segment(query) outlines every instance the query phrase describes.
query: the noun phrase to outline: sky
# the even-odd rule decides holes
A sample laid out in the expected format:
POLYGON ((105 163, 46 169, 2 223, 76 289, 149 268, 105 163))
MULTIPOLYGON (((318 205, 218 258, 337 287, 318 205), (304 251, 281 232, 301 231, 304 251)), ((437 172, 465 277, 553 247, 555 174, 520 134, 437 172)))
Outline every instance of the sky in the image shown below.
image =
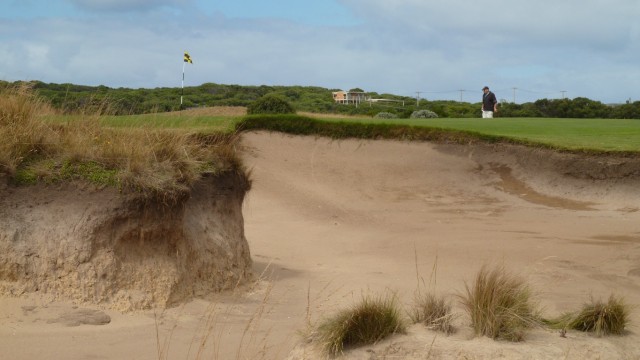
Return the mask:
POLYGON ((495 0, 480 2, 473 0, 226 0, 0 0, 0 81, 37 80, 49 83, 70 83, 83 85, 136 88, 180 87, 185 67, 185 86, 196 86, 205 83, 252 85, 316 86, 346 90, 358 88, 368 91, 437 100, 480 102, 483 86, 489 86, 499 100, 520 103, 546 98, 552 99, 584 97, 610 104, 640 100, 640 0, 495 0), (194 64, 183 63, 183 51, 189 52, 194 64))

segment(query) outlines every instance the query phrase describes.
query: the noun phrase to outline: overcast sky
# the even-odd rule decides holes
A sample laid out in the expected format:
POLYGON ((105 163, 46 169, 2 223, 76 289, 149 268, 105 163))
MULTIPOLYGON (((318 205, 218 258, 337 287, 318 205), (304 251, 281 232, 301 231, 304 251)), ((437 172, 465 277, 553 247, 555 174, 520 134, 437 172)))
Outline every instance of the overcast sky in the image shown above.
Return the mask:
POLYGON ((185 86, 195 86, 207 82, 248 85, 307 85, 348 90, 357 87, 370 91, 416 97, 418 91, 421 98, 480 101, 482 87, 487 84, 499 98, 520 103, 543 98, 586 97, 608 103, 640 100, 640 0, 445 0, 127 0, 0 0, 0 81, 37 80, 46 82, 138 88, 180 87, 182 78, 183 50, 190 53, 194 63, 186 65, 185 86))

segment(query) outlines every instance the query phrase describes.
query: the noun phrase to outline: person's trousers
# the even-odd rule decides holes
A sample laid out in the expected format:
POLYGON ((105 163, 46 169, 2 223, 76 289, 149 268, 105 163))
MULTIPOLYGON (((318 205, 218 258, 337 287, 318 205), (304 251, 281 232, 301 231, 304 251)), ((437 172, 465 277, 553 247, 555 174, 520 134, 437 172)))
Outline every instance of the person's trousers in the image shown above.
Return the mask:
POLYGON ((482 118, 493 118, 493 112, 491 111, 484 111, 483 109, 482 114, 482 118))

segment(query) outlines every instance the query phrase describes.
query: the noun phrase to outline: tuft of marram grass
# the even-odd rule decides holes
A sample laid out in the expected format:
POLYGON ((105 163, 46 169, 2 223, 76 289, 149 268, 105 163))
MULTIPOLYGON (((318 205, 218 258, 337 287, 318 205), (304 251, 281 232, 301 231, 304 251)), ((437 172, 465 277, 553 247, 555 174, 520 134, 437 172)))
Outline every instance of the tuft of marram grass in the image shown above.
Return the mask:
POLYGON ((622 335, 629 323, 630 311, 630 306, 625 302, 623 298, 611 294, 607 302, 591 299, 590 302, 584 304, 581 310, 577 312, 566 313, 555 319, 547 321, 552 328, 571 329, 586 332, 592 332, 597 336, 618 335, 622 335))
POLYGON ((378 297, 365 296, 362 300, 351 308, 343 310, 332 317, 326 319, 318 325, 315 332, 312 336, 312 340, 318 343, 324 352, 330 356, 337 356, 343 353, 344 347, 373 344, 395 333, 404 333, 407 329, 394 296, 387 295, 378 297))
POLYGON ((539 323, 539 312, 536 305, 533 301, 531 289, 523 279, 505 270, 502 265, 491 269, 484 265, 477 275, 473 285, 465 284, 466 294, 461 296, 461 302, 471 319, 471 325, 476 335, 489 337, 493 339, 498 339, 512 341, 524 341, 525 330, 539 323))
POLYGON ((419 323, 423 324, 430 329, 443 332, 446 334, 453 334, 456 330, 452 323, 454 316, 451 303, 445 299, 446 298, 430 293, 425 294, 416 294, 415 303, 410 314, 410 317, 413 323, 419 323))
POLYGON ((48 126, 39 119, 39 115, 53 113, 49 105, 33 94, 29 85, 24 85, 6 87, 0 90, 0 140, 0 173, 15 174, 16 170, 24 163, 42 156, 47 153, 54 152, 56 147, 52 145, 56 140, 55 135, 48 126))

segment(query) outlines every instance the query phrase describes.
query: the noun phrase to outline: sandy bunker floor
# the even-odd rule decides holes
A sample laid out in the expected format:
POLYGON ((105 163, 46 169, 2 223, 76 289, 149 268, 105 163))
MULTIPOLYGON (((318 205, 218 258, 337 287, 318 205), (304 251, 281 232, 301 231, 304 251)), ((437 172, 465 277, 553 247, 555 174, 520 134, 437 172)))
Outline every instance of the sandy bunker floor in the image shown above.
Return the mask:
MULTIPOLYGON (((478 155, 449 146, 391 141, 344 141, 266 133, 244 134, 245 160, 252 170, 253 186, 244 204, 245 228, 257 274, 264 273, 264 279, 235 293, 222 294, 163 311, 127 314, 105 311, 111 318, 109 323, 74 321, 92 312, 39 297, 0 300, 0 350, 11 359, 48 358, 52 359, 265 358, 316 358, 315 352, 301 345, 298 332, 311 322, 359 300, 363 294, 395 292, 403 305, 410 306, 419 283, 445 296, 459 294, 484 263, 499 263, 530 280, 548 316, 576 309, 591 296, 604 299, 612 293, 623 295, 630 304, 640 305, 640 191, 587 181, 563 183, 556 179, 538 181, 540 173, 525 171, 508 157, 478 155)), ((441 358, 492 359, 497 357, 520 359, 640 358, 640 310, 632 313, 632 326, 627 336, 598 339, 571 332, 566 339, 551 331, 534 329, 525 343, 511 344, 484 339, 471 339, 465 315, 458 317, 459 333, 447 337, 413 326, 408 335, 395 337, 375 346, 349 352, 348 359, 398 358, 441 358)))

